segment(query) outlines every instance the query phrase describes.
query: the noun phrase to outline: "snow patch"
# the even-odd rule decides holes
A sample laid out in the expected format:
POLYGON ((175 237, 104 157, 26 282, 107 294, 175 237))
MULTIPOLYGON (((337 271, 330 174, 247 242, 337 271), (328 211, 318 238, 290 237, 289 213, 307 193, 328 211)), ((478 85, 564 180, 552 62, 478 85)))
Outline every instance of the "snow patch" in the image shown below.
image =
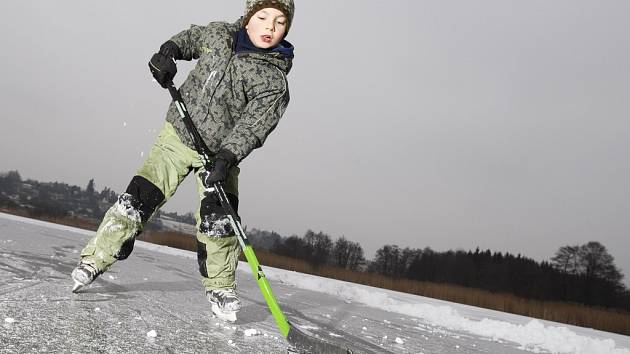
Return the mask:
POLYGON ((256 329, 248 329, 244 331, 244 335, 248 337, 257 336, 261 335, 262 333, 256 329))
POLYGON ((303 325, 298 325, 301 329, 308 330, 318 330, 319 328, 315 326, 303 325))
POLYGON ((16 319, 12 318, 9 317, 4 319, 5 323, 11 324, 15 322, 15 320, 16 319))
POLYGON ((146 333, 147 337, 152 338, 156 338, 157 336, 157 332, 154 330, 152 330, 146 333))
POLYGON ((402 344, 400 345, 404 344, 404 340, 398 337, 397 338, 396 336, 395 341, 397 344, 402 344))

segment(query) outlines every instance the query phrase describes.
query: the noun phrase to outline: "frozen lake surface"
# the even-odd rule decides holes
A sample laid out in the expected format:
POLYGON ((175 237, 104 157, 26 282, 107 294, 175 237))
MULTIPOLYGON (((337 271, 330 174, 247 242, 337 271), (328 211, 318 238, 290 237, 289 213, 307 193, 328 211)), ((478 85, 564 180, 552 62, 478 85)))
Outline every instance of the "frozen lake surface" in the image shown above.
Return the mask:
MULTIPOLYGON (((195 253, 139 242, 129 259, 116 264, 81 293, 72 295, 70 273, 78 261, 79 252, 93 232, 7 215, 0 215, 0 352, 46 352, 257 353, 285 353, 288 345, 279 333, 247 264, 241 262, 237 274, 239 294, 244 305, 235 324, 227 324, 213 318, 199 279, 195 253)), ((630 337, 550 322, 318 277, 264 267, 279 302, 289 320, 297 327, 331 341, 350 346, 358 353, 549 353, 601 353, 630 354, 630 337)))

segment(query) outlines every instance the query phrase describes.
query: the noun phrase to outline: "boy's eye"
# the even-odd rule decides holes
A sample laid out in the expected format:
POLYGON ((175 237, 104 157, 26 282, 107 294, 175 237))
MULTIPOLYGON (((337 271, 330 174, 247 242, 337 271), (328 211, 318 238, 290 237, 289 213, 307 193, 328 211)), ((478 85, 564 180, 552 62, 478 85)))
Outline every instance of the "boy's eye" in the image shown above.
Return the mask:
POLYGON ((265 17, 257 17, 261 20, 265 20, 265 17))
POLYGON ((281 25, 285 25, 285 22, 281 21, 277 21, 278 24, 281 25))

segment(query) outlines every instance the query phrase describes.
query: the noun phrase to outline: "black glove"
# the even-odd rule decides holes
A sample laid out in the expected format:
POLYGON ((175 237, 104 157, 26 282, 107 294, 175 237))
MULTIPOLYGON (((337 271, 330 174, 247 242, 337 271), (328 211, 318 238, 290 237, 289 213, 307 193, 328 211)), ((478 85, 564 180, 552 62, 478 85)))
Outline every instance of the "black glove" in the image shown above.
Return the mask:
POLYGON ((149 67, 152 74, 155 79, 163 88, 167 88, 168 83, 172 81, 177 72, 177 68, 174 60, 181 59, 181 52, 178 46, 172 41, 166 41, 160 48, 159 52, 153 55, 149 63, 149 67))
POLYGON ((181 50, 180 49, 175 42, 174 42, 170 40, 161 45, 161 46, 158 52, 176 60, 181 60, 182 58, 181 50))
POLYGON ((220 182, 224 182, 227 178, 230 168, 236 164, 236 156, 231 152, 222 148, 215 156, 215 160, 211 167, 210 171, 202 171, 199 175, 204 186, 207 188, 213 187, 215 183, 220 182))

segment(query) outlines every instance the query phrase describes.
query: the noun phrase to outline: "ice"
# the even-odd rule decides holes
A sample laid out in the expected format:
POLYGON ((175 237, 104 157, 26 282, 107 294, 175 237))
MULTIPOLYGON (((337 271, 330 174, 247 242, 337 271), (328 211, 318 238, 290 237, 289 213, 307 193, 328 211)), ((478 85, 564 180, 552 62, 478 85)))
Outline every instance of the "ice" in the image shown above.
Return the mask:
POLYGON ((147 337, 152 338, 156 338, 157 336, 157 332, 154 330, 152 330, 146 333, 147 337))
POLYGON ((5 323, 9 323, 10 324, 15 322, 15 320, 16 319, 12 318, 9 317, 4 319, 5 323))
POLYGON ((399 344, 404 344, 404 340, 398 337, 396 337, 395 340, 396 343, 399 344))

